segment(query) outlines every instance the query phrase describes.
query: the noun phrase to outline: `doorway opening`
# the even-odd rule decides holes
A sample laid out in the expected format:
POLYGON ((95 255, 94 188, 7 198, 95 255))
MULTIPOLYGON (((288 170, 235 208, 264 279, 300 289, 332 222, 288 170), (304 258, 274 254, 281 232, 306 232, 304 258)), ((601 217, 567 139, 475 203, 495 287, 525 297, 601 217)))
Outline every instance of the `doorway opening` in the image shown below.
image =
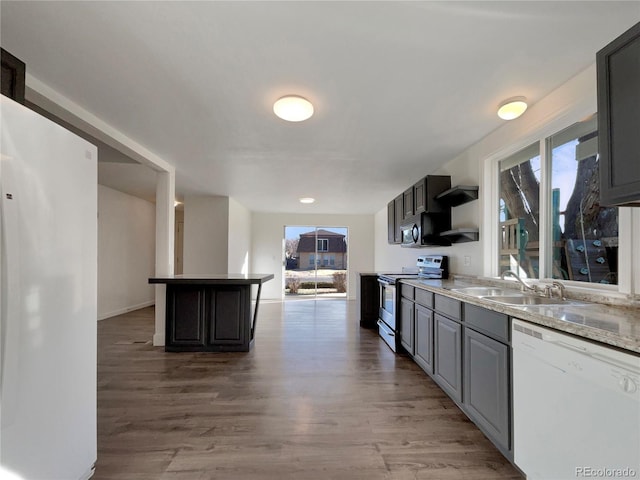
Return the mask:
POLYGON ((284 226, 284 297, 285 301, 294 300, 314 300, 326 298, 347 298, 348 282, 348 227, 294 226, 284 226))

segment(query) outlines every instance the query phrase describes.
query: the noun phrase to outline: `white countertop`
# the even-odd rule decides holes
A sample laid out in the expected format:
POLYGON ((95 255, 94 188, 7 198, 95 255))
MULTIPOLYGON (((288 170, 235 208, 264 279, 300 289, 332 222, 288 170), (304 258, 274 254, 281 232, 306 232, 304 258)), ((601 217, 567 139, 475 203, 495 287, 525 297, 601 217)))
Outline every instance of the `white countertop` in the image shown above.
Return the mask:
POLYGON ((401 282, 479 306, 540 325, 620 348, 640 354, 640 309, 636 307, 629 308, 585 302, 581 305, 508 305, 492 301, 488 298, 484 298, 450 290, 454 288, 460 288, 487 285, 480 282, 471 282, 467 280, 439 280, 403 279, 401 282))

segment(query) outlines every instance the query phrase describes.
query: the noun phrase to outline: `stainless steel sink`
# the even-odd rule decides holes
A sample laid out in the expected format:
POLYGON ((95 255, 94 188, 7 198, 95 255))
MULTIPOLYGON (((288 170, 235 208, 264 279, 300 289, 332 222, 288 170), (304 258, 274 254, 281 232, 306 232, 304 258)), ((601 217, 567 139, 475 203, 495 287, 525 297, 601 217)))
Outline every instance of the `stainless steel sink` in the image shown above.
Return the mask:
POLYGON ((462 288, 454 288, 450 290, 453 291, 466 294, 473 296, 483 297, 487 296, 504 295, 511 294, 509 293, 517 294, 517 292, 493 287, 466 287, 462 288))
POLYGON ((527 295, 494 295, 490 296, 483 296, 484 299, 510 305, 574 305, 579 304, 582 302, 577 302, 555 298, 527 295))

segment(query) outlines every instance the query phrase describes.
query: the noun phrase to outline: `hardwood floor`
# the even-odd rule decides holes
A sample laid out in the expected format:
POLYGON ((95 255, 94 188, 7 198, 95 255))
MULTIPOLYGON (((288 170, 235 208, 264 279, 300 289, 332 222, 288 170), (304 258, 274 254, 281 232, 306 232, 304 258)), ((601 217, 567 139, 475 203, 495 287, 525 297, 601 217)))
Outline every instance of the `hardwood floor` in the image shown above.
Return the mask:
POLYGON ((255 347, 248 353, 167 353, 150 345, 153 329, 152 307, 98 322, 98 460, 94 479, 142 480, 269 479, 301 480, 510 479, 523 478, 440 389, 411 360, 393 353, 373 331, 359 328, 355 301, 324 300, 320 301, 261 303, 255 347))

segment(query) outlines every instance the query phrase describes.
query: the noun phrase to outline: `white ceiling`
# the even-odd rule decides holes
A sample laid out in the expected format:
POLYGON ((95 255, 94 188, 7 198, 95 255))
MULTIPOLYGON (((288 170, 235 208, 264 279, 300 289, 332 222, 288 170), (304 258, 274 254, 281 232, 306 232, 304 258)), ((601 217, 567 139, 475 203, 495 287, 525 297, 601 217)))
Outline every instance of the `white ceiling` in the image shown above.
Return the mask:
MULTIPOLYGON (((535 102, 595 61, 595 52, 640 19, 640 2, 270 2, 122 2, 17 2, 1 0, 1 46, 26 62, 28 73, 70 99, 176 167, 178 194, 230 195, 253 211, 332 213, 374 213, 420 176, 430 173, 502 124, 495 114, 499 101, 520 94, 535 102), (305 96, 315 104, 315 115, 305 123, 291 124, 274 117, 271 110, 274 100, 289 93, 305 96), (298 204, 301 196, 317 197, 315 205, 298 204)), ((131 184, 133 176, 109 172, 111 186, 126 178, 131 184)))

